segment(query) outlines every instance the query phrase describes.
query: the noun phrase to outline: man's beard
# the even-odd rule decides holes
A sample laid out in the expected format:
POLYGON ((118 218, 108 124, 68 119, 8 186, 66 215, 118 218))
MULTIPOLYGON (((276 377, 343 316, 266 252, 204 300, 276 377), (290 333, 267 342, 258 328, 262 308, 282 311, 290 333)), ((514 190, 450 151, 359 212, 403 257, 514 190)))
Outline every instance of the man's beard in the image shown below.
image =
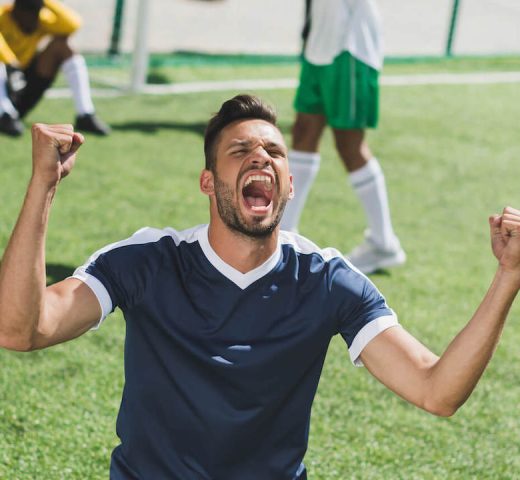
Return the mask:
POLYGON ((232 188, 219 178, 215 172, 214 177, 214 186, 217 208, 220 216, 224 223, 231 229, 245 236, 261 239, 270 236, 281 221, 282 215, 288 198, 281 196, 279 205, 272 222, 268 224, 261 223, 263 219, 253 217, 252 224, 248 224, 242 217, 239 207, 235 201, 235 194, 232 188))

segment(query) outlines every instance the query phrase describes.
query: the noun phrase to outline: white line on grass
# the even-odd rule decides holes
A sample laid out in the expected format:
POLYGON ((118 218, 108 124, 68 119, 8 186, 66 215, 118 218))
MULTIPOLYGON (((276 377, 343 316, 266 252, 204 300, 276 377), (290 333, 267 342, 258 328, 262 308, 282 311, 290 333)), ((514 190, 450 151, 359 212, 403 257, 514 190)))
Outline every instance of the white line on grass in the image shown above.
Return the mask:
POLYGON ((506 83, 515 83, 520 82, 520 72, 482 72, 478 73, 465 73, 453 74, 449 73, 427 74, 407 75, 403 76, 391 75, 387 76, 383 75, 381 78, 381 84, 388 86, 428 85, 453 84, 451 85, 466 84, 483 84, 506 83))
MULTIPOLYGON (((288 79, 244 80, 218 81, 192 82, 158 85, 146 85, 141 93, 152 95, 183 94, 221 91, 286 89, 293 89, 297 87, 298 79, 292 78, 288 79)), ((520 82, 520 72, 489 72, 485 73, 468 73, 452 74, 448 73, 405 75, 381 75, 381 85, 386 86, 438 85, 483 84, 512 83, 520 82)), ((92 93, 96 97, 112 97, 130 94, 126 89, 106 89, 93 89, 92 93)), ((56 88, 48 91, 46 96, 50 98, 61 98, 70 97, 69 88, 56 88)))

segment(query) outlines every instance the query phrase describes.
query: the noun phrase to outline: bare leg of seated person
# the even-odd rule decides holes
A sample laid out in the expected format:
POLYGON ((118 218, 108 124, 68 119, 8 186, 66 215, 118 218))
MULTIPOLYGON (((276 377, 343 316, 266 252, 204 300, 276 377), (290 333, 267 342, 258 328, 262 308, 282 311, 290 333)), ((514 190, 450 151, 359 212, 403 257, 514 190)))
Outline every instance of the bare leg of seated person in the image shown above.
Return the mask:
POLYGON ((27 83, 16 105, 21 117, 25 116, 38 102, 53 82, 57 74, 61 68, 71 90, 76 110, 76 129, 85 132, 106 135, 110 132, 110 128, 96 116, 91 97, 88 73, 84 58, 72 50, 69 45, 67 37, 55 37, 35 58, 26 71, 27 83))

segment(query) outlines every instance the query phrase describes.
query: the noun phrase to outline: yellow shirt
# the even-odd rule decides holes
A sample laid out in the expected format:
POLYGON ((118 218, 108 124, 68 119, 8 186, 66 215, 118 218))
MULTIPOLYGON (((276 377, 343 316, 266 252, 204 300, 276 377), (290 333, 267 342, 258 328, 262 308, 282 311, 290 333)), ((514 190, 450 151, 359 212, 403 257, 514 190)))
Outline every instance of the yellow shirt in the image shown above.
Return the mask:
POLYGON ((81 24, 81 19, 74 11, 55 0, 44 0, 44 7, 40 10, 38 26, 35 31, 30 34, 23 32, 18 26, 13 19, 11 13, 13 5, 5 5, 0 8, 0 62, 7 64, 18 62, 22 69, 28 66, 36 53, 40 40, 46 36, 68 36, 77 30, 81 24))

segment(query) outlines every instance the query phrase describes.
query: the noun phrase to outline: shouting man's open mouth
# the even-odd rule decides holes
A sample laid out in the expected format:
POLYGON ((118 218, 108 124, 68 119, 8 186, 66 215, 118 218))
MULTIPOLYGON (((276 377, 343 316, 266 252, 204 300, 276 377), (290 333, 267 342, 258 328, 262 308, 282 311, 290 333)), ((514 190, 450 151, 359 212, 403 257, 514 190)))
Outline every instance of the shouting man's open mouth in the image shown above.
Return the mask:
POLYGON ((265 215, 271 210, 272 206, 274 177, 269 173, 262 171, 252 171, 245 179, 242 190, 242 194, 246 207, 251 213, 259 215, 265 215))

